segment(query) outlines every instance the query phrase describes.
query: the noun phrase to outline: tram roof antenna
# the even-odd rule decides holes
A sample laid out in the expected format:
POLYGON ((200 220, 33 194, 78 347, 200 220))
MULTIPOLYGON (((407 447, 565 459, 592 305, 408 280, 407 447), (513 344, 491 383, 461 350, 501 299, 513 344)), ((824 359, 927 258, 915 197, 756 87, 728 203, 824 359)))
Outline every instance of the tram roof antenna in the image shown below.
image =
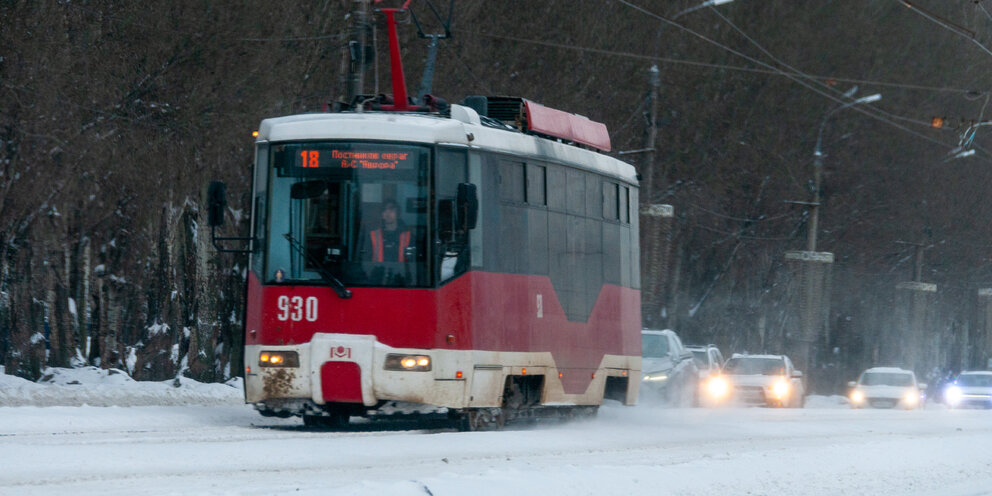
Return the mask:
POLYGON ((450 29, 453 15, 454 0, 450 0, 448 17, 447 21, 443 20, 440 14, 431 0, 425 0, 429 8, 444 29, 444 33, 428 34, 424 33, 422 27, 413 11, 410 11, 412 19, 417 28, 419 38, 430 39, 428 47, 428 55, 421 81, 420 88, 418 94, 420 105, 427 105, 427 96, 432 90, 432 85, 436 62, 439 39, 451 39, 451 33, 450 29))

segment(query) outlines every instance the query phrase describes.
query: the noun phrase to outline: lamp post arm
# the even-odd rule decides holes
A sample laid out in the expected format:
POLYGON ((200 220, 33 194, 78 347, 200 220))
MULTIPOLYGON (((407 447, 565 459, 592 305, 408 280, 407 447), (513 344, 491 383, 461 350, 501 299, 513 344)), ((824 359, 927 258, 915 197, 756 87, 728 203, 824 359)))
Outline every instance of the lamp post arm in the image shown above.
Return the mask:
POLYGON ((820 157, 822 157, 821 144, 822 146, 822 137, 826 123, 832 115, 839 111, 859 103, 860 102, 856 100, 851 102, 846 103, 831 110, 825 115, 821 122, 818 133, 817 141, 814 153, 816 160, 816 164, 818 167, 821 163, 820 157))

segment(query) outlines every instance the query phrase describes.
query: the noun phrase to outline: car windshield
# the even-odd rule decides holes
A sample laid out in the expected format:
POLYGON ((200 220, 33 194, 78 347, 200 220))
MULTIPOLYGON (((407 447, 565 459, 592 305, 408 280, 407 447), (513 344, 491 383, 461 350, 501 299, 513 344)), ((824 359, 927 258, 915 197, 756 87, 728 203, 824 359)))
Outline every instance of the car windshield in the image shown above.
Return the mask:
POLYGON ((663 335, 653 334, 642 334, 642 357, 657 358, 668 356, 669 350, 669 346, 667 338, 663 335))
POLYGON ((860 384, 864 386, 885 386, 908 387, 913 385, 913 377, 911 374, 894 372, 893 373, 873 372, 867 372, 862 375, 860 384))
POLYGON ((692 350, 693 357, 695 362, 698 367, 705 368, 709 368, 708 358, 706 350, 692 350))
POLYGON ((974 387, 992 387, 992 375, 988 374, 961 374, 955 382, 958 386, 974 387))
POLYGON ((785 375, 785 365, 783 360, 778 358, 735 357, 730 359, 724 368, 725 373, 736 375, 785 375))

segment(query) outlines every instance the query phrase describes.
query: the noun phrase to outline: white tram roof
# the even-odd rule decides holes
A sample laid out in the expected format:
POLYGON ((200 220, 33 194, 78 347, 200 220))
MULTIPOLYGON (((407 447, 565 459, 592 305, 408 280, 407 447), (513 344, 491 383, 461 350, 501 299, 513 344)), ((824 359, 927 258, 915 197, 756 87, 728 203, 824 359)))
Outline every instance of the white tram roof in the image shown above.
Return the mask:
POLYGON ((488 150, 572 165, 637 184, 636 171, 631 165, 603 154, 527 134, 483 126, 477 113, 468 107, 452 105, 451 118, 428 114, 386 112, 320 113, 294 115, 262 120, 257 141, 268 142, 279 142, 305 140, 376 140, 459 145, 474 149, 488 150))

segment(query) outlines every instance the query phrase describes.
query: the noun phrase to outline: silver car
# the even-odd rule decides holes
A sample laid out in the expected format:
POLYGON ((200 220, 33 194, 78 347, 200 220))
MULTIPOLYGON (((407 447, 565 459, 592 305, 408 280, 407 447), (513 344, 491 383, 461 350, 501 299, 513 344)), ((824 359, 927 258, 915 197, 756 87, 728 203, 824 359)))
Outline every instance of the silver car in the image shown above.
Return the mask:
POLYGON ((714 406, 724 403, 732 403, 750 405, 762 405, 776 407, 803 407, 805 402, 805 392, 802 372, 795 369, 790 359, 783 355, 758 355, 734 354, 723 366, 722 373, 709 378, 705 383, 706 399, 703 405, 714 406))
POLYGON ((962 373, 950 384, 944 390, 944 397, 948 405, 952 408, 967 407, 992 408, 992 372, 986 371, 968 371, 962 373))

